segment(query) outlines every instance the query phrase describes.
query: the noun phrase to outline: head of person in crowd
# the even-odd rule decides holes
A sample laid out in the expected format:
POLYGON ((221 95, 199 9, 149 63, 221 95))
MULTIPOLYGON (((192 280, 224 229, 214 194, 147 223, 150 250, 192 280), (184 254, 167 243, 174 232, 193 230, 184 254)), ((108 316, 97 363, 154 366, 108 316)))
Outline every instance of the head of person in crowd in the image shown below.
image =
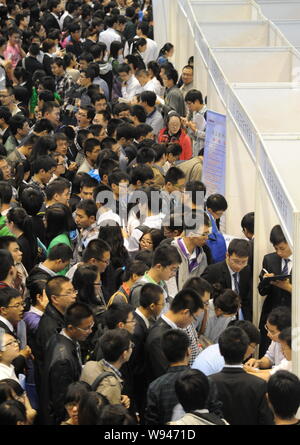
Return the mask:
POLYGON ((32 216, 36 216, 40 210, 43 204, 44 200, 44 196, 42 192, 42 191, 37 188, 28 186, 24 189, 21 194, 20 199, 20 203, 27 213, 28 215, 32 216))
POLYGON ((240 306, 240 299, 237 293, 232 290, 228 289, 227 289, 219 295, 214 301, 214 303, 215 313, 217 317, 223 316, 224 317, 230 317, 235 316, 240 306))
POLYGON ((12 133, 18 141, 21 141, 29 132, 30 128, 27 119, 22 115, 17 115, 19 114, 16 115, 11 117, 10 122, 9 120, 10 129, 12 133))
POLYGON ((269 405, 275 416, 275 424, 278 425, 299 424, 299 420, 296 417, 300 402, 300 384, 299 379, 296 375, 284 370, 278 371, 269 379, 267 389, 267 396, 269 405))
POLYGON ((0 329, 0 362, 1 364, 9 367, 13 366, 12 363, 18 356, 20 351, 19 342, 14 336, 7 333, 2 329, 0 329))
POLYGON ((109 59, 112 61, 118 61, 119 63, 123 63, 124 61, 123 50, 124 52, 124 45, 123 43, 116 40, 111 43, 110 50, 109 59))
POLYGON ((206 201, 206 206, 207 210, 213 217, 216 220, 220 219, 225 211, 227 210, 228 205, 226 200, 223 195, 217 194, 213 194, 208 197, 206 201))
POLYGON ((77 123, 79 129, 85 129, 89 127, 92 123, 93 120, 95 116, 95 110, 93 106, 89 105, 80 105, 80 107, 75 117, 76 117, 77 123))
POLYGON ((59 235, 64 234, 68 236, 69 232, 74 228, 74 224, 70 208, 65 205, 60 203, 56 203, 47 208, 45 214, 46 236, 49 245, 53 239, 59 235))
POLYGON ((167 162, 172 165, 175 165, 176 162, 180 160, 179 159, 182 153, 182 149, 179 143, 172 143, 167 145, 166 154, 167 162))
POLYGON ((103 128, 108 129, 108 125, 111 119, 111 115, 110 115, 109 111, 105 110, 97 111, 95 109, 95 116, 92 123, 95 124, 99 124, 103 126, 103 128))
POLYGON ((182 233, 184 229, 183 220, 183 215, 179 213, 171 213, 170 215, 166 215, 166 216, 163 220, 162 224, 165 238, 172 239, 179 237, 182 233))
POLYGON ((175 276, 182 261, 177 249, 173 246, 158 246, 154 252, 151 269, 157 279, 154 281, 158 282, 163 281, 167 281, 171 278, 175 276))
POLYGON ((94 324, 94 319, 93 312, 89 306, 85 304, 75 302, 66 308, 64 315, 65 327, 65 331, 68 336, 74 341, 84 341, 91 334, 94 324))
POLYGON ((188 413, 198 410, 199 411, 205 409, 207 406, 207 401, 209 396, 210 386, 208 378, 204 373, 196 369, 186 369, 179 377, 175 383, 175 391, 179 402, 182 406, 185 412, 188 413))
POLYGON ((143 234, 139 241, 139 244, 140 250, 146 250, 148 249, 153 251, 159 246, 161 242, 164 238, 164 235, 161 229, 154 229, 146 228, 146 229, 143 234))
POLYGON ((60 123, 60 107, 57 103, 53 101, 49 102, 45 102, 42 111, 42 117, 50 121, 54 128, 57 128, 60 123))
MULTIPOLYGON (((160 49, 159 53, 159 57, 161 57, 167 61, 168 61, 168 59, 173 57, 174 53, 174 46, 173 44, 168 42, 160 49)), ((161 62, 164 63, 164 60, 161 62)))
POLYGON ((288 259, 292 254, 292 250, 288 243, 280 225, 277 225, 272 228, 270 235, 270 241, 274 247, 276 253, 280 258, 284 259, 288 259))
POLYGON ((7 161, 6 156, 0 155, 0 171, 2 174, 3 178, 0 179, 2 179, 5 181, 6 181, 10 180, 12 176, 11 167, 7 161))
POLYGON ((130 182, 134 190, 138 190, 142 188, 143 187, 151 186, 154 176, 152 169, 149 166, 145 165, 139 165, 131 169, 130 176, 130 182))
MULTIPOLYGON (((188 91, 185 97, 185 101, 188 109, 189 111, 194 113, 199 111, 204 107, 204 103, 202 93, 195 89, 191 89, 193 90, 188 91)), ((193 70, 192 68, 192 72, 193 74, 193 70)))
POLYGON ((74 288, 72 282, 66 277, 60 276, 56 276, 51 278, 47 281, 46 290, 46 294, 48 298, 50 304, 56 308, 61 314, 64 314, 67 307, 74 303, 75 303, 76 299, 77 293, 74 288))
POLYGON ((105 241, 101 239, 95 239, 90 241, 86 248, 83 252, 83 262, 86 264, 96 265, 100 273, 104 272, 110 263, 111 252, 111 248, 109 244, 105 241))
MULTIPOLYGON (((152 91, 145 91, 141 93, 140 98, 140 104, 145 110, 147 114, 149 114, 154 110, 157 98, 157 94, 152 91)), ((141 80, 138 76, 138 79, 141 83, 141 80)))
POLYGON ((99 393, 92 391, 90 391, 82 395, 79 405, 78 410, 78 425, 99 425, 100 423, 101 415, 103 407, 108 404, 107 399, 99 393))
POLYGON ((108 220, 101 223, 98 238, 106 241, 111 248, 110 253, 111 251, 111 258, 113 265, 115 260, 118 263, 120 259, 126 263, 128 258, 128 254, 124 246, 124 240, 121 227, 120 228, 119 224, 112 220, 108 220))
POLYGON ((137 424, 133 417, 129 414, 127 409, 122 405, 106 405, 105 407, 104 405, 101 415, 100 424, 103 425, 115 425, 124 426, 135 425, 137 424))
POLYGON ((200 210, 204 208, 204 202, 206 191, 206 187, 204 183, 200 181, 191 181, 187 182, 185 187, 184 202, 187 208, 189 208, 193 210, 197 210, 198 208, 200 210))
POLYGON ((267 334, 271 341, 275 342, 279 342, 279 334, 285 329, 291 327, 291 312, 290 308, 283 306, 279 306, 271 311, 271 312, 268 316, 267 321, 265 327, 267 334))
POLYGON ((4 211, 8 212, 7 211, 11 206, 11 202, 13 193, 13 189, 11 185, 6 181, 0 181, 0 194, 1 198, 0 207, 0 213, 4 214, 4 211))
POLYGON ((292 359, 292 331, 291 327, 287 327, 281 331, 278 337, 282 352, 284 356, 287 361, 291 361, 292 359))
POLYGON ((95 109, 96 114, 102 111, 106 111, 108 106, 107 100, 105 95, 100 93, 96 93, 92 95, 91 100, 92 105, 96 108, 95 109))
POLYGON ((144 107, 140 105, 133 105, 130 110, 130 118, 132 121, 134 126, 136 127, 141 124, 146 122, 147 116, 144 107))
POLYGON ((25 407, 22 403, 17 400, 8 400, 0 405, 0 425, 27 425, 26 411, 25 407))
POLYGON ((183 67, 182 72, 182 80, 184 85, 189 85, 193 83, 193 66, 189 65, 187 65, 183 67))
POLYGON ((41 156, 36 158, 36 159, 33 163, 33 180, 42 186, 46 186, 50 180, 57 166, 57 164, 55 160, 49 156, 41 156))
POLYGON ((12 255, 8 250, 0 249, 1 270, 0 273, 0 281, 5 285, 14 287, 13 286, 13 284, 17 274, 17 271, 15 267, 15 263, 14 259, 12 255))
POLYGON ((72 280, 74 287, 77 291, 77 300, 80 302, 91 305, 99 305, 99 298, 98 300, 99 292, 99 288, 101 283, 99 270, 96 265, 80 265, 76 270, 72 280))
POLYGON ((136 130, 134 126, 129 124, 125 124, 118 126, 116 132, 116 139, 121 145, 125 147, 130 144, 132 143, 136 136, 136 130))
POLYGON ((171 167, 165 176, 165 189, 169 194, 175 192, 184 192, 185 188, 186 181, 185 179, 185 175, 182 170, 177 167, 171 167))
POLYGON ((54 272, 58 273, 63 271, 68 267, 73 256, 73 252, 71 248, 67 245, 62 243, 59 243, 50 249, 46 260, 44 261, 43 265, 54 272))
MULTIPOLYGON (((168 90, 172 88, 177 85, 178 79, 178 72, 174 68, 170 69, 168 67, 162 75, 163 84, 167 89, 168 90)), ((179 130, 178 128, 177 132, 179 130)), ((180 123, 181 125, 181 120, 180 123)))
POLYGON ((86 229, 92 226, 96 222, 96 218, 98 210, 97 206, 94 200, 90 199, 86 200, 81 200, 78 204, 76 208, 75 216, 75 220, 76 224, 79 229, 86 229))
POLYGON ((29 292, 29 294, 31 306, 37 309, 42 312, 44 312, 49 302, 48 298, 46 294, 46 289, 45 291, 47 281, 45 280, 31 279, 29 276, 26 281, 26 286, 29 292))
POLYGON ((67 418, 65 423, 71 425, 78 425, 78 415, 79 405, 84 395, 86 395, 90 390, 90 385, 82 381, 74 382, 69 385, 67 391, 65 398, 65 409, 67 413, 67 418))
POLYGON ((242 230, 244 234, 248 240, 252 240, 254 237, 254 212, 249 212, 242 218, 241 223, 242 230))
POLYGON ((132 353, 133 344, 131 340, 131 333, 125 328, 114 328, 106 331, 100 340, 100 344, 104 359, 108 362, 112 364, 118 369, 125 363, 129 360, 132 353))
POLYGON ((142 88, 143 87, 147 84, 147 83, 151 81, 151 78, 149 72, 145 69, 141 69, 136 72, 136 77, 138 80, 142 88))
POLYGON ((228 328, 232 326, 237 327, 245 331, 249 338, 249 343, 248 348, 245 354, 245 360, 246 360, 255 353, 255 351, 257 347, 260 343, 260 333, 258 329, 256 328, 254 324, 249 321, 245 320, 234 320, 229 323, 228 328))
POLYGON ((204 308, 207 309, 209 305, 209 301, 211 297, 212 291, 212 287, 210 283, 204 279, 199 277, 190 277, 184 284, 183 289, 187 288, 194 289, 199 295, 202 301, 204 308))
POLYGON ((118 68, 118 74, 120 79, 123 83, 127 82, 132 78, 133 74, 133 72, 131 68, 127 63, 122 63, 118 68))
POLYGON ((119 201, 120 194, 121 195, 127 192, 126 191, 129 185, 129 176, 125 173, 123 171, 119 170, 114 172, 109 175, 108 179, 108 183, 111 188, 113 192, 114 198, 119 201))
POLYGON ((19 321, 23 318, 24 310, 24 303, 22 297, 19 292, 15 289, 11 287, 4 287, 0 289, 0 315, 8 321, 15 327, 16 327, 19 321))
POLYGON ((178 326, 176 327, 183 329, 195 321, 197 321, 200 315, 203 310, 203 304, 198 295, 193 289, 186 288, 177 293, 172 301, 169 312, 165 315, 178 326))
POLYGON ((17 240, 14 236, 4 236, 0 237, 0 250, 4 249, 6 250, 12 255, 14 262, 15 265, 20 264, 22 261, 22 255, 23 255, 17 240))
POLYGON ((142 286, 140 294, 140 306, 139 308, 144 315, 145 315, 147 319, 152 318, 157 319, 160 315, 164 307, 165 303, 163 292, 161 287, 155 284, 151 283, 147 283, 142 286))
POLYGON ((190 218, 186 222, 186 215, 184 222, 184 242, 188 244, 191 248, 195 249, 197 247, 203 247, 208 239, 211 232, 211 224, 209 218, 207 214, 201 210, 195 210, 197 211, 192 210, 190 214, 190 218))
POLYGON ((186 333, 181 330, 177 329, 173 329, 164 333, 162 337, 161 344, 162 350, 169 363, 171 367, 184 365, 188 366, 190 359, 191 353, 190 346, 190 342, 188 337, 186 333))
POLYGON ((97 180, 86 174, 84 174, 80 182, 80 191, 79 196, 82 200, 93 199, 93 193, 98 184, 97 180))
POLYGON ((233 272, 238 273, 248 265, 248 261, 250 253, 249 242, 243 239, 235 239, 230 242, 226 256, 226 260, 227 264, 233 272))
POLYGON ((113 115, 115 119, 119 119, 130 118, 130 111, 131 109, 129 104, 123 103, 118 103, 113 106, 113 115))
POLYGON ((32 148, 32 151, 30 155, 29 159, 31 163, 35 161, 38 157, 51 155, 54 153, 56 146, 55 141, 53 136, 47 135, 45 136, 38 137, 35 143, 32 148))
POLYGON ((118 328, 123 329, 127 331, 131 334, 133 334, 136 322, 133 314, 134 308, 130 304, 122 303, 113 303, 108 308, 104 315, 105 324, 109 330, 118 328))
POLYGON ((225 365, 241 365, 245 358, 250 341, 248 336, 244 330, 238 327, 232 326, 225 329, 219 338, 219 344, 220 352, 223 357, 225 361, 225 365))
POLYGON ((70 189, 71 185, 69 181, 63 178, 58 178, 60 179, 56 179, 47 185, 45 192, 46 194, 46 202, 48 207, 52 205, 53 204, 60 203, 66 205, 70 204, 69 203, 70 195, 70 189))

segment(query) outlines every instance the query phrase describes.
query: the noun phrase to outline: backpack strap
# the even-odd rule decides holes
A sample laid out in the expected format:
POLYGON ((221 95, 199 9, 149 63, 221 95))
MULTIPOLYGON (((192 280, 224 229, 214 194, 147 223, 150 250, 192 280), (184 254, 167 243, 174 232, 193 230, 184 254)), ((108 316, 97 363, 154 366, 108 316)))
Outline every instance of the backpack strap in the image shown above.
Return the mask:
POLYGON ((204 420, 212 424, 217 425, 225 425, 225 422, 220 418, 213 413, 199 413, 195 411, 189 412, 199 418, 204 420))
POLYGON ((116 378, 116 375, 112 372, 106 371, 102 373, 94 380, 94 381, 91 386, 91 391, 96 391, 99 385, 106 377, 110 377, 111 376, 116 378))

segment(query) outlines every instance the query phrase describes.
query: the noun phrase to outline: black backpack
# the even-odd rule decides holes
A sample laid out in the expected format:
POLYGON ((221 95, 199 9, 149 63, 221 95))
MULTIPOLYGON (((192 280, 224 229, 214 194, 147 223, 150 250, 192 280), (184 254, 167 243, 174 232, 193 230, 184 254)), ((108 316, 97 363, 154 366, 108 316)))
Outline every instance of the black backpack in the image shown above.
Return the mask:
POLYGON ((112 372, 106 371, 102 373, 94 380, 94 381, 91 386, 91 391, 96 391, 99 385, 106 377, 111 377, 109 376, 116 377, 116 375, 112 372))

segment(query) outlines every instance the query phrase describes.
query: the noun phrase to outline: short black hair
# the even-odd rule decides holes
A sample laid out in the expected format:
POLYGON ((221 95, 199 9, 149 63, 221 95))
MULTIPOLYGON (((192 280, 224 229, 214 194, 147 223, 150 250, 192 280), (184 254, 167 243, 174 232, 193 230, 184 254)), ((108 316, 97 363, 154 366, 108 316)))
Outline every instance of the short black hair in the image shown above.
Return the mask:
POLYGON ((190 345, 190 341, 188 335, 184 331, 177 329, 169 330, 163 334, 161 342, 161 347, 164 354, 170 364, 179 363, 177 362, 183 361, 187 353, 188 349, 190 345))
POLYGON ((12 266, 14 266, 14 261, 12 256, 10 252, 6 250, 2 249, 0 249, 0 262, 1 266, 0 271, 0 281, 2 281, 6 279, 12 266))
POLYGON ((138 165, 132 169, 130 173, 130 181, 132 185, 136 185, 139 180, 143 185, 147 180, 149 180, 154 179, 154 175, 152 170, 150 166, 144 165, 138 165))
POLYGON ((249 257, 250 253, 250 248, 249 243, 247 240, 243 239, 233 239, 230 243, 228 247, 228 255, 230 256, 234 254, 239 257, 242 258, 249 257))
POLYGON ((254 234, 254 212, 250 212, 245 215, 244 216, 241 221, 241 225, 242 229, 246 229, 249 233, 254 234))
POLYGON ((227 201, 226 200, 224 196, 219 194, 213 194, 209 196, 206 201, 206 205, 207 209, 210 209, 215 212, 220 211, 226 211, 228 207, 227 201))
POLYGON ((143 162, 144 163, 151 163, 155 161, 155 157, 156 155, 153 149, 148 147, 144 147, 139 150, 138 151, 136 158, 137 163, 140 164, 143 162))
POLYGON ((300 401, 300 382, 297 376, 287 371, 280 370, 270 377, 267 388, 268 397, 274 411, 275 415, 282 419, 288 420, 293 418, 296 414, 299 407, 300 401))
POLYGON ((207 291, 210 295, 212 292, 212 287, 210 283, 206 280, 202 278, 198 277, 190 277, 184 284, 183 289, 187 288, 194 289, 202 298, 204 295, 207 291))
POLYGON ((274 326, 278 327, 277 328, 280 332, 284 329, 291 326, 291 309, 285 306, 279 306, 272 310, 267 319, 270 325, 274 326))
POLYGON ((228 327, 233 326, 238 327, 245 331, 249 338, 251 344, 252 343, 259 344, 260 342, 260 332, 256 327, 254 324, 247 320, 234 320, 229 323, 228 327))
POLYGON ((24 404, 17 400, 8 400, 0 404, 0 425, 17 425, 19 421, 25 424, 27 421, 26 410, 24 404))
POLYGON ((103 256, 104 252, 110 252, 111 250, 110 246, 109 245, 106 241, 99 239, 94 239, 89 242, 87 246, 83 252, 83 257, 82 259, 84 263, 86 263, 91 259, 101 260, 103 256))
POLYGON ((98 210, 97 206, 94 200, 90 199, 85 199, 87 200, 82 200, 77 204, 76 208, 84 211, 88 217, 94 216, 96 218, 98 210))
POLYGON ((140 305, 144 308, 148 308, 152 303, 157 304, 159 300, 162 293, 163 295, 163 291, 161 287, 153 283, 147 283, 142 286, 140 294, 140 305))
POLYGON ((170 167, 165 177, 165 184, 169 183, 170 181, 173 185, 177 183, 178 181, 178 180, 186 178, 184 173, 180 168, 176 167, 170 167))
POLYGON ((175 389, 177 397, 179 402, 183 407, 184 411, 188 413, 195 410, 200 410, 205 408, 209 394, 209 389, 210 387, 208 378, 205 374, 200 371, 196 369, 189 369, 181 373, 175 383, 175 389))
POLYGON ((63 178, 59 178, 54 180, 49 184, 47 185, 45 191, 47 200, 50 201, 52 200, 55 194, 61 195, 66 189, 70 189, 71 185, 68 181, 63 178))
POLYGON ((13 190, 12 186, 6 181, 0 181, 0 200, 1 204, 8 204, 10 203, 12 198, 13 190))
POLYGON ((57 162, 52 158, 49 156, 40 156, 36 158, 36 159, 33 163, 33 173, 35 174, 39 172, 40 170, 44 170, 46 172, 50 171, 53 168, 57 166, 57 162))
POLYGON ((167 154, 172 154, 174 156, 180 156, 182 152, 182 148, 180 144, 176 143, 170 143, 172 144, 168 144, 167 149, 167 154))
POLYGON ((13 299, 20 297, 20 292, 13 288, 9 287, 5 287, 0 289, 0 307, 4 307, 7 308, 12 300, 13 299))
POLYGON ((100 340, 100 345, 103 355, 104 359, 108 361, 113 363, 117 361, 120 357, 123 352, 129 349, 130 345, 130 339, 131 337, 128 331, 124 329, 110 329, 104 333, 100 340))
POLYGON ((35 187, 27 186, 22 192, 20 198, 20 202, 22 206, 30 216, 34 216, 38 213, 41 208, 44 201, 44 196, 41 190, 35 187))
POLYGON ((270 241, 273 245, 274 246, 281 244, 283 241, 283 243, 287 243, 286 237, 285 236, 280 225, 277 225, 273 227, 270 234, 270 241))
POLYGON ((240 298, 238 294, 232 290, 227 288, 224 292, 215 299, 214 304, 215 308, 219 308, 219 309, 226 314, 235 314, 238 310, 240 302, 240 298))
POLYGON ((74 326, 72 327, 77 327, 81 324, 83 320, 92 316, 93 316, 93 312, 88 305, 81 303, 76 303, 76 302, 72 304, 66 309, 64 316, 65 326, 67 329, 69 325, 74 326))
POLYGON ((176 84, 178 80, 179 77, 178 72, 175 68, 166 68, 165 71, 165 76, 166 76, 168 80, 172 80, 174 84, 176 84))
POLYGON ((151 91, 145 91, 141 93, 140 98, 141 102, 145 102, 149 107, 154 107, 156 102, 157 97, 156 93, 155 93, 151 91))
POLYGON ((182 260, 180 255, 176 247, 172 246, 164 245, 165 246, 160 246, 155 249, 152 263, 152 267, 153 267, 159 264, 163 267, 167 267, 168 266, 177 264, 181 264, 182 260))
POLYGON ((199 309, 203 308, 203 304, 199 297, 198 293, 194 290, 189 288, 185 288, 178 292, 172 301, 171 306, 171 310, 175 313, 179 313, 180 311, 188 309, 192 315, 193 314, 196 313, 199 309))
POLYGON ((113 329, 117 328, 118 323, 123 322, 121 323, 126 323, 129 314, 134 311, 134 309, 130 304, 124 303, 112 303, 104 314, 104 318, 106 326, 109 328, 107 329, 113 329))
MULTIPOLYGON (((199 104, 204 104, 203 99, 202 93, 199 90, 193 89, 189 91, 188 91, 185 97, 185 102, 190 102, 195 103, 197 100, 201 103, 199 104)), ((193 67, 188 66, 191 68, 193 67)), ((186 68, 188 67, 183 67, 186 68)))
POLYGON ((195 205, 199 205, 204 208, 204 200, 206 192, 206 187, 204 183, 200 181, 189 181, 188 183, 187 181, 185 188, 185 192, 190 192, 186 194, 191 196, 192 202, 195 205), (200 195, 200 200, 199 198, 200 195))
POLYGON ((233 365, 241 364, 243 362, 244 356, 246 352, 249 345, 250 341, 248 336, 244 330, 238 327, 229 327, 220 335, 219 340, 220 353, 224 358, 226 364, 233 365))
POLYGON ((73 256, 73 252, 71 248, 67 245, 63 243, 59 243, 51 248, 48 253, 47 259, 51 261, 54 261, 59 259, 63 262, 65 262, 71 260, 73 256))
POLYGON ((52 295, 57 296, 61 292, 62 286, 65 282, 70 282, 69 278, 68 278, 64 276, 55 276, 50 278, 49 278, 46 285, 46 294, 48 298, 50 303, 51 303, 51 299, 52 295))
POLYGON ((283 341, 290 347, 288 348, 292 348, 292 331, 291 327, 290 327, 283 329, 278 336, 279 340, 283 341))
POLYGON ((143 106, 139 105, 134 105, 133 107, 132 105, 130 112, 131 116, 137 117, 138 121, 142 123, 145 123, 147 118, 147 115, 145 110, 143 106))

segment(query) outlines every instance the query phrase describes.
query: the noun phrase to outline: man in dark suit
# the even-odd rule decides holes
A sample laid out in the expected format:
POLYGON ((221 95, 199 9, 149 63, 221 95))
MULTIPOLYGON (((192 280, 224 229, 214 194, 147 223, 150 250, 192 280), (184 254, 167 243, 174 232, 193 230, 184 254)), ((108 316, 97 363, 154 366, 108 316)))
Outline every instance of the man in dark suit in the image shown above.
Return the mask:
POLYGON ((202 305, 198 293, 191 289, 187 288, 182 290, 176 295, 171 304, 170 310, 165 314, 161 316, 150 330, 146 343, 146 362, 148 377, 150 382, 165 373, 169 365, 168 361, 163 352, 161 346, 161 340, 164 333, 171 329, 185 328, 200 316, 202 305))
POLYGON ((64 420, 65 412, 65 397, 69 384, 79 380, 82 370, 82 365, 79 341, 84 341, 92 331, 94 324, 93 314, 90 308, 85 304, 74 303, 66 309, 65 318, 65 328, 59 333, 52 336, 48 343, 46 351, 42 378, 41 409, 44 424, 59 424, 64 420))
POLYGON ((251 213, 248 213, 242 218, 241 223, 242 231, 249 241, 250 248, 250 252, 249 259, 248 263, 251 269, 252 275, 253 275, 254 250, 254 212, 249 212, 251 213))
POLYGON ((135 346, 128 365, 132 367, 134 379, 134 398, 136 402, 138 410, 142 419, 146 404, 146 394, 147 388, 145 384, 146 378, 145 349, 145 344, 150 327, 160 314, 164 306, 164 295, 161 287, 153 283, 147 283, 141 288, 140 297, 140 306, 134 311, 134 317, 136 322, 134 332, 132 338, 135 346))
POLYGON ((219 396, 219 398, 223 404, 223 411, 224 417, 229 424, 236 425, 269 425, 273 423, 273 417, 267 402, 266 396, 267 386, 265 381, 253 375, 248 374, 244 371, 242 363, 245 357, 250 341, 248 336, 242 329, 233 326, 226 329, 221 335, 219 339, 220 352, 225 361, 225 366, 221 372, 211 376, 211 379, 216 383, 219 396))
POLYGON ((62 5, 61 0, 50 0, 48 3, 48 10, 51 12, 46 12, 41 19, 41 22, 45 28, 48 34, 52 29, 56 29, 60 30, 59 18, 62 11, 62 5))
POLYGON ((69 305, 75 302, 76 296, 72 283, 68 278, 61 276, 54 276, 48 281, 46 287, 46 292, 49 302, 43 315, 40 321, 36 336, 36 343, 37 349, 34 353, 36 361, 36 381, 37 387, 41 382, 41 378, 47 343, 50 337, 62 329, 64 325, 64 312, 69 305))
POLYGON ((263 261, 263 268, 260 274, 260 279, 261 281, 258 287, 260 295, 267 296, 264 302, 261 315, 259 326, 261 333, 261 340, 259 353, 259 357, 263 357, 270 343, 265 326, 268 316, 273 309, 279 306, 284 306, 291 307, 291 299, 292 285, 289 279, 282 281, 274 281, 267 285, 263 283, 263 278, 276 275, 291 275, 292 271, 292 265, 293 261, 292 256, 292 251, 286 239, 280 226, 276 224, 271 231, 270 236, 270 240, 277 252, 265 255, 263 261))
POLYGON ((240 296, 242 313, 239 313, 239 318, 243 318, 247 320, 252 321, 251 271, 248 265, 249 251, 249 245, 248 241, 241 239, 235 239, 230 242, 226 256, 226 260, 215 264, 209 265, 203 273, 201 277, 205 279, 211 284, 218 283, 225 289, 232 289, 240 296))

